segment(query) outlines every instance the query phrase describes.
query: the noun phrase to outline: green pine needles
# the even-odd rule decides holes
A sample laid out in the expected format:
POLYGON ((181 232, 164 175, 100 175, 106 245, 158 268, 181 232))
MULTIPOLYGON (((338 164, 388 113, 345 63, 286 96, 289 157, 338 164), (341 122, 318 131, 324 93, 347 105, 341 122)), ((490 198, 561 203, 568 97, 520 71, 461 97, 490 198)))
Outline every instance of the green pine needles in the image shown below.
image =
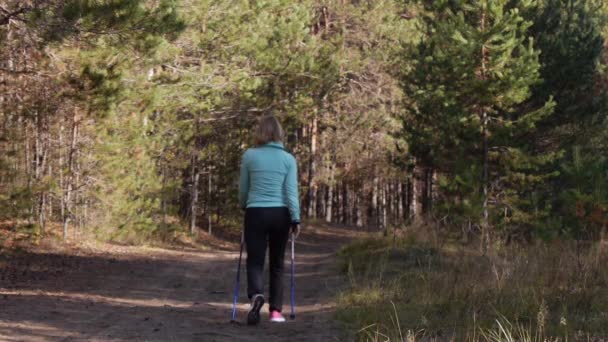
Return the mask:
POLYGON ((539 51, 535 48, 533 39, 528 32, 532 23, 520 14, 533 4, 529 1, 519 2, 516 6, 507 1, 492 1, 479 1, 435 2, 425 8, 421 29, 425 33, 422 39, 406 58, 414 60, 412 66, 404 71, 401 84, 409 100, 407 113, 403 117, 405 135, 411 141, 413 154, 427 165, 439 171, 445 195, 439 209, 451 213, 458 213, 485 230, 491 225, 527 234, 533 225, 532 215, 539 215, 532 204, 535 186, 546 181, 554 173, 542 171, 541 167, 554 159, 558 155, 537 151, 531 146, 529 137, 534 135, 537 123, 551 115, 556 104, 549 96, 539 106, 523 106, 531 95, 531 88, 541 82, 540 75, 539 51))

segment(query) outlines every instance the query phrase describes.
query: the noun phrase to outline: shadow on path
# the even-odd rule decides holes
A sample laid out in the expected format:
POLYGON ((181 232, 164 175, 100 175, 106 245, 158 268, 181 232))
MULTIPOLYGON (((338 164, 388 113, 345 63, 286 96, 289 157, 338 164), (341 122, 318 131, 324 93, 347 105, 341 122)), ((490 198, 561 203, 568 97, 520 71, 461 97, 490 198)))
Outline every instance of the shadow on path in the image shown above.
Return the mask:
MULTIPOLYGON (((0 258, 0 340, 7 341, 273 341, 339 341, 350 340, 334 321, 334 296, 344 284, 335 267, 335 252, 358 233, 347 229, 327 227, 309 227, 296 244, 296 289, 297 319, 283 324, 271 324, 264 321, 257 327, 229 323, 238 251, 230 252, 221 251, 201 252, 134 248, 125 246, 120 253, 108 254, 74 255, 26 252, 0 258)), ((242 272, 238 318, 244 320, 247 308, 245 272, 242 272)), ((289 312, 289 274, 286 274, 285 312, 289 312)))

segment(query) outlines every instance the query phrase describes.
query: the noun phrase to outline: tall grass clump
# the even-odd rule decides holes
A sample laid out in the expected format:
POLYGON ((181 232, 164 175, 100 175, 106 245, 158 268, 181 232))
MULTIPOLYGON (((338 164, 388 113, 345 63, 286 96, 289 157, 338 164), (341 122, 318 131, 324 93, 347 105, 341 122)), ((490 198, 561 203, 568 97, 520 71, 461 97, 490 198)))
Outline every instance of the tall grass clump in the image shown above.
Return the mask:
POLYGON ((357 241, 339 251, 340 267, 349 280, 349 287, 339 295, 339 318, 353 325, 358 332, 357 339, 363 341, 447 340, 462 341, 528 341, 579 340, 608 337, 608 274, 605 269, 607 259, 602 242, 586 243, 574 241, 539 242, 529 245, 515 245, 495 244, 487 253, 480 253, 479 248, 446 239, 440 243, 436 238, 428 239, 418 232, 413 231, 397 239, 374 238, 357 241))

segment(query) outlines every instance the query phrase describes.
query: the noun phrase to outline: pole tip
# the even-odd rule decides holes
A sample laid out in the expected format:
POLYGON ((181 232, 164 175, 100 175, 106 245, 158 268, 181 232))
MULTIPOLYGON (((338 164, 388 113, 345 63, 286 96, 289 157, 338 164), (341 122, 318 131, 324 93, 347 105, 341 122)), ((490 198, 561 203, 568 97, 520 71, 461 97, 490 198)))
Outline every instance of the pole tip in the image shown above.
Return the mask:
POLYGON ((295 318, 295 314, 291 314, 290 317, 291 320, 294 320, 295 318))

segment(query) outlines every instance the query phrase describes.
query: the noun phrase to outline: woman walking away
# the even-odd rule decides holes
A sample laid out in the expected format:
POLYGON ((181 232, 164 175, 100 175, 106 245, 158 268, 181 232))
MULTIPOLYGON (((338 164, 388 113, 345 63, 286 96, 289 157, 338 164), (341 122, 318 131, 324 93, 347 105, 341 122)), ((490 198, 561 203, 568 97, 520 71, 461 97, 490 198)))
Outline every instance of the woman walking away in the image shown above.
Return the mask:
POLYGON ((248 324, 254 325, 260 322, 260 311, 265 302, 264 291, 263 270, 267 245, 269 249, 270 286, 269 291, 269 310, 271 322, 285 322, 282 313, 284 256, 290 230, 295 240, 300 230, 300 214, 296 159, 283 148, 283 131, 277 119, 273 116, 266 116, 261 119, 255 132, 255 147, 248 149, 242 157, 240 174, 239 197, 241 207, 245 209, 245 240, 247 252, 247 260, 248 296, 251 301, 251 306, 247 319, 248 324))

